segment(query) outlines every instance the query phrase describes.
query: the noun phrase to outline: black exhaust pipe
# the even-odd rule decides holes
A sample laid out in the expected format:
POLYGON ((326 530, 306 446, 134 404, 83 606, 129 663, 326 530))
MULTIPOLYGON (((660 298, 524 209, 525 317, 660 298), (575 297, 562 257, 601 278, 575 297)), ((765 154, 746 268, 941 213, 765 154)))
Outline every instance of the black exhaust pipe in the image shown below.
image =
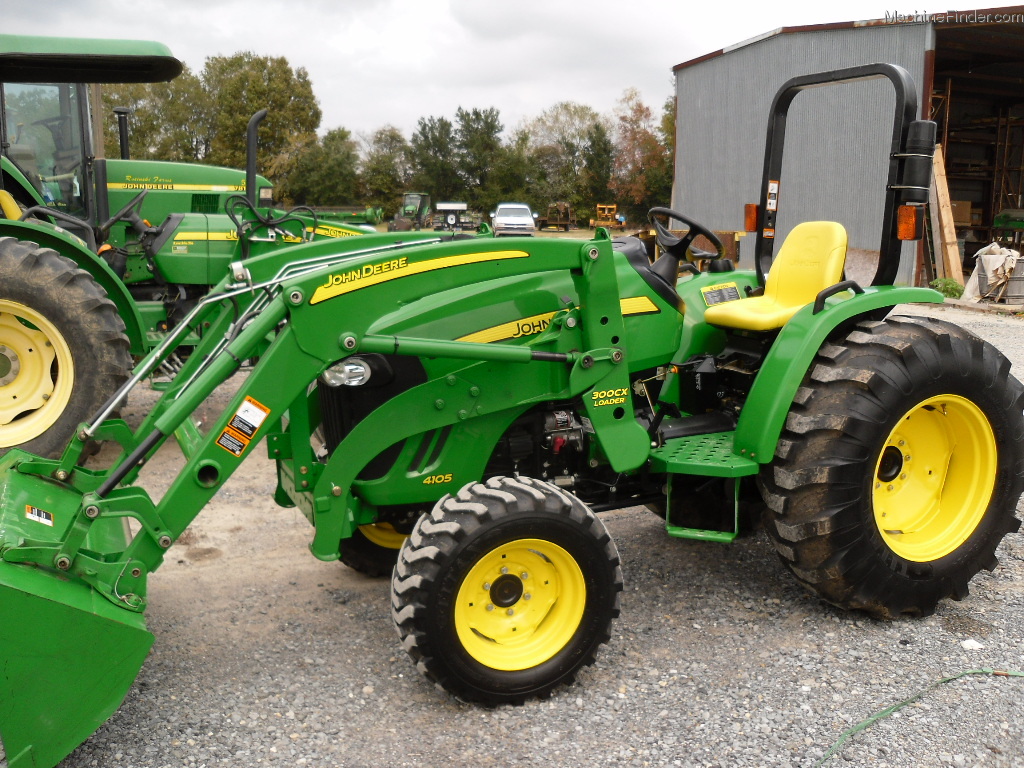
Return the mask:
POLYGON ((115 107, 113 110, 116 116, 118 126, 118 130, 120 153, 120 158, 124 160, 130 159, 128 131, 128 116, 132 111, 126 107, 115 107))
POLYGON ((260 123, 264 120, 268 113, 268 109, 262 109, 253 115, 250 119, 247 126, 246 186, 246 195, 253 207, 257 206, 256 173, 257 130, 260 123))

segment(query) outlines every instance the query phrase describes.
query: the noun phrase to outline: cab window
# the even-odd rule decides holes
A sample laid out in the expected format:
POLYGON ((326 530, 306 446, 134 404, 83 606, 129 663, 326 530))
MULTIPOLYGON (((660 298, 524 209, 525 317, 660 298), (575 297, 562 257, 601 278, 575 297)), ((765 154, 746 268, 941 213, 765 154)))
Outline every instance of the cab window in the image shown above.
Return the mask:
POLYGON ((86 208, 84 185, 81 113, 78 87, 71 84, 29 84, 7 83, 3 87, 4 129, 3 152, 25 175, 47 205, 76 216, 85 216, 86 208))

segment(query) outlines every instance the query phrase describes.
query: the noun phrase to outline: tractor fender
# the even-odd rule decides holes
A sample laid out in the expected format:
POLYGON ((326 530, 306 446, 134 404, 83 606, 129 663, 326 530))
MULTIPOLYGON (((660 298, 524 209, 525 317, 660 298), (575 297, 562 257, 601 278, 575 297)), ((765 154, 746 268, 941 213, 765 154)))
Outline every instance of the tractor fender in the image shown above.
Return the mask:
POLYGON ((840 294, 827 300, 823 310, 814 315, 812 305, 805 306, 784 326, 765 359, 751 388, 738 421, 734 439, 734 451, 760 463, 769 463, 772 459, 788 413, 795 396, 819 349, 834 329, 842 323, 871 311, 904 303, 943 303, 943 296, 936 291, 925 288, 886 286, 865 287, 863 294, 840 294))
POLYGON ((11 236, 23 241, 34 242, 43 247, 52 249, 75 262, 79 267, 89 273, 103 289, 116 306, 118 313, 124 322, 130 343, 130 350, 133 355, 142 355, 146 350, 144 327, 142 318, 127 288, 102 258, 91 251, 81 239, 67 231, 48 224, 25 221, 2 220, 0 224, 0 236, 11 236))

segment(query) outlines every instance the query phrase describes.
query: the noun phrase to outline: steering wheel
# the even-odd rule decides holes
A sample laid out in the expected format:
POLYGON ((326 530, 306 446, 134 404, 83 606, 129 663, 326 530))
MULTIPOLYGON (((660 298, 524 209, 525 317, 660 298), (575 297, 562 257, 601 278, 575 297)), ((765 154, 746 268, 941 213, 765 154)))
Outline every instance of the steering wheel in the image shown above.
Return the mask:
POLYGON ((58 115, 37 120, 30 123, 33 125, 44 127, 53 134, 64 129, 64 126, 70 121, 70 117, 66 115, 58 115))
POLYGON ((121 209, 96 229, 104 241, 108 235, 112 226, 119 221, 127 220, 139 234, 142 234, 146 227, 138 212, 142 202, 149 192, 149 188, 144 188, 140 193, 133 198, 121 209))
POLYGON ((655 230, 657 243, 666 253, 684 262, 688 251, 696 236, 703 236, 709 240, 716 250, 716 254, 710 255, 693 254, 695 258, 710 258, 725 259, 725 250, 721 241, 711 230, 695 221, 671 209, 659 207, 649 210, 648 217, 655 230), (656 216, 663 216, 680 221, 689 227, 687 234, 680 238, 672 234, 656 216))

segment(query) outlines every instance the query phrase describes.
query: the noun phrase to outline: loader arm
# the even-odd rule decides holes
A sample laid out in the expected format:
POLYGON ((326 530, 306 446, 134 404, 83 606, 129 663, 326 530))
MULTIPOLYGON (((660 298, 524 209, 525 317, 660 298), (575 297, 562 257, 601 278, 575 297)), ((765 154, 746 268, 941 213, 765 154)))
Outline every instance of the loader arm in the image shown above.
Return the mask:
MULTIPOLYGON (((162 563, 163 554, 234 471, 251 449, 290 409, 304 402, 308 387, 327 366, 355 353, 387 350, 398 354, 474 359, 462 383, 454 374, 432 380, 367 421, 336 451, 317 486, 294 491, 317 528, 311 549, 319 559, 336 559, 338 541, 361 520, 359 503, 352 494, 352 482, 375 453, 414 433, 553 397, 574 398, 600 383, 603 390, 629 390, 623 320, 618 305, 617 279, 609 242, 568 243, 520 252, 492 240, 469 240, 440 246, 403 248, 400 258, 376 248, 343 263, 316 261, 325 249, 302 251, 310 256, 306 271, 297 266, 262 283, 256 279, 280 264, 276 256, 255 264, 242 283, 263 302, 242 321, 230 320, 223 308, 214 326, 245 324, 226 333, 230 341, 207 341, 209 353, 194 364, 184 385, 172 386, 129 441, 119 429, 125 443, 119 462, 103 473, 41 460, 14 451, 5 462, 9 492, 30 506, 40 487, 60 486, 61 495, 46 502, 60 521, 43 540, 31 521, 16 520, 9 528, 0 549, 6 563, 37 563, 88 583, 111 602, 136 612, 145 609, 146 577, 162 563), (411 299, 484 279, 558 270, 571 272, 580 308, 566 308, 560 334, 541 337, 555 342, 556 351, 440 339, 416 339, 367 333, 382 305, 399 306, 411 299), (144 489, 123 484, 136 476, 139 466, 247 359, 260 352, 264 354, 226 411, 191 448, 187 464, 156 505, 144 489), (94 551, 86 543, 96 521, 134 517, 143 529, 122 552, 94 551), (426 397, 436 408, 399 429, 394 413, 414 409, 426 397), (511 379, 508 366, 522 366, 531 373, 513 390, 503 384, 511 379)), ((622 471, 639 467, 649 453, 647 434, 626 409, 607 407, 585 399, 587 412, 611 465, 622 471)))

